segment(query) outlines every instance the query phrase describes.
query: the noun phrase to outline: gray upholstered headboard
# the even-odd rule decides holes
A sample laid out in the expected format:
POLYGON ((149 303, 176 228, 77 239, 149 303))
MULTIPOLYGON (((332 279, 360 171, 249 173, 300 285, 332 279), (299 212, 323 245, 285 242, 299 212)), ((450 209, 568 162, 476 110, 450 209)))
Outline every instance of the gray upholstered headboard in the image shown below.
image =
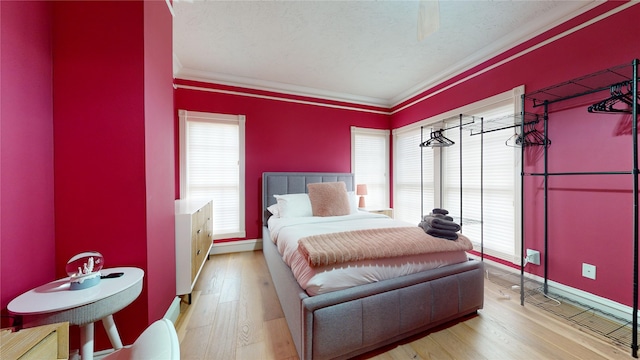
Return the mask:
MULTIPOLYGON (((264 172, 262 180, 262 206, 263 214, 268 206, 276 203, 276 199, 272 195, 292 194, 299 193, 308 193, 307 184, 311 183, 343 181, 346 185, 347 191, 355 191, 354 174, 350 173, 331 173, 309 172, 264 172)), ((263 225, 266 221, 266 217, 263 215, 263 225)))

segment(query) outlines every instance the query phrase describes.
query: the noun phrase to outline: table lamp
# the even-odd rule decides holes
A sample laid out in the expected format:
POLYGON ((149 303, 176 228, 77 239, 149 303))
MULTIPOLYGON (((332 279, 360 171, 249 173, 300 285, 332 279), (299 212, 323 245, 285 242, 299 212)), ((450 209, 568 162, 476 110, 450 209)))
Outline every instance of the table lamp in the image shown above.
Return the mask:
POLYGON ((359 200, 359 204, 358 207, 361 208, 365 208, 365 204, 364 195, 367 195, 367 185, 365 184, 358 184, 356 188, 356 195, 358 195, 360 196, 359 200))

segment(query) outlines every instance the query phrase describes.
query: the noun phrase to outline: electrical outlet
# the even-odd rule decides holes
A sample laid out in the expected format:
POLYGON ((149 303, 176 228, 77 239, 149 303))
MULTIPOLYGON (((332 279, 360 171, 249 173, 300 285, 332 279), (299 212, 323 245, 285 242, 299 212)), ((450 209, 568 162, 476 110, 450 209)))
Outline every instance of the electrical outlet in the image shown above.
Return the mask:
POLYGON ((526 250, 527 256, 527 262, 531 264, 540 265, 540 252, 536 250, 528 249, 526 250))
POLYGON ((590 264, 584 263, 582 265, 582 276, 588 278, 595 280, 596 278, 596 266, 590 264))

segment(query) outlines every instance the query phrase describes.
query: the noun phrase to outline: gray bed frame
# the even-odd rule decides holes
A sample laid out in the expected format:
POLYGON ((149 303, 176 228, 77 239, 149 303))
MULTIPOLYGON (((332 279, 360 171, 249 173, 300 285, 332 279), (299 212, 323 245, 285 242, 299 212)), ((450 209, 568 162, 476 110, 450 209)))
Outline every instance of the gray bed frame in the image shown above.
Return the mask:
MULTIPOLYGON (((346 359, 384 346, 475 312, 483 307, 484 291, 483 263, 473 260, 436 269, 310 297, 298 284, 288 266, 284 262, 270 236, 266 223, 266 214, 263 218, 263 252, 278 296, 300 359, 346 359)), ((355 189, 353 173, 316 173, 268 172, 263 174, 263 214, 267 207, 275 203, 274 194, 306 193, 308 183, 344 181, 349 191, 355 189)))

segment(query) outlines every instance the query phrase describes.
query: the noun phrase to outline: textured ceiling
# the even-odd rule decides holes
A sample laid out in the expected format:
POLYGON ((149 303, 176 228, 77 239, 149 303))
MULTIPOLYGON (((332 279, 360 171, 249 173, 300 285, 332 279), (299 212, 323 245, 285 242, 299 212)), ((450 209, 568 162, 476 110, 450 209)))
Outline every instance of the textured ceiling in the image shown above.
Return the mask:
POLYGON ((420 42, 417 33, 419 1, 174 1, 174 71, 177 78, 199 80, 385 106, 394 105, 417 93, 477 64, 597 5, 596 1, 465 1, 439 0, 440 28, 420 42))

